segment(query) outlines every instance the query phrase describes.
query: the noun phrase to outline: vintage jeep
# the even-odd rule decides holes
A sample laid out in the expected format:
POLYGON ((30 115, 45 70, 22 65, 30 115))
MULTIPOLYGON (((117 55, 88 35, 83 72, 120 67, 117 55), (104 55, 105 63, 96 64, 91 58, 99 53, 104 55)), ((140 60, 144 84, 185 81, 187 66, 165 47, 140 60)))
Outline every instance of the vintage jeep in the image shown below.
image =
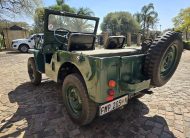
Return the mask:
POLYGON ((45 11, 44 38, 44 42, 40 44, 40 40, 36 39, 36 49, 30 50, 35 56, 28 59, 28 72, 32 83, 38 85, 41 83, 42 73, 44 73, 50 78, 56 82, 60 82, 63 84, 62 91, 63 100, 68 113, 73 121, 80 125, 85 125, 91 122, 97 114, 101 116, 125 105, 126 105, 129 99, 141 97, 148 92, 150 88, 162 86, 167 83, 174 73, 180 60, 183 49, 183 45, 181 35, 176 32, 168 32, 152 41, 144 42, 141 47, 124 47, 125 40, 125 36, 110 36, 107 40, 103 48, 95 49, 96 35, 98 26, 99 18, 79 15, 58 11, 46 10, 45 11))

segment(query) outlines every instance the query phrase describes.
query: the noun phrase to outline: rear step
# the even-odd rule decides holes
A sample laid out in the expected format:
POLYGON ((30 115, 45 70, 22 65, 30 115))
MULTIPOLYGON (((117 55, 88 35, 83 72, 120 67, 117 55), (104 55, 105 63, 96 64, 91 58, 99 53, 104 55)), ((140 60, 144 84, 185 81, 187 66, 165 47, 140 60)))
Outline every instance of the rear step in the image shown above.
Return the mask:
POLYGON ((140 92, 142 93, 151 95, 149 94, 153 94, 153 91, 149 90, 144 90, 142 91, 140 92))

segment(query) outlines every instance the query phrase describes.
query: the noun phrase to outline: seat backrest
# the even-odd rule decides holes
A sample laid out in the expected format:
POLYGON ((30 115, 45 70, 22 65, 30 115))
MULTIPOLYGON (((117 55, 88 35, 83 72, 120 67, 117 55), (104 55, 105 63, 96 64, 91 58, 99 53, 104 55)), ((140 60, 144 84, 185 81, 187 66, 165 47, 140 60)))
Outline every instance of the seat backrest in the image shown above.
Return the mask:
POLYGON ((104 46, 105 49, 119 49, 123 47, 125 42, 126 37, 124 36, 109 36, 104 46))
POLYGON ((87 50, 93 50, 94 48, 95 39, 96 39, 95 35, 91 34, 74 33, 73 33, 69 36, 68 43, 68 51, 72 51, 87 50))

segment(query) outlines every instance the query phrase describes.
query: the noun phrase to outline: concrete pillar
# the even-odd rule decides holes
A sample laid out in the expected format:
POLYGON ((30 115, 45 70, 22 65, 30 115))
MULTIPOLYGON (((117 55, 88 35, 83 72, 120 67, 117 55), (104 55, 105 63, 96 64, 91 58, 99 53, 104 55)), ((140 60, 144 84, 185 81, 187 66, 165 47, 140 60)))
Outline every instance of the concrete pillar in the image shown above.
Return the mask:
POLYGON ((148 31, 146 38, 149 39, 150 37, 150 31, 148 31))
POLYGON ((104 32, 102 33, 103 37, 103 41, 104 45, 105 45, 109 36, 108 32, 104 32))
POLYGON ((140 46, 141 44, 141 33, 138 33, 137 36, 137 46, 140 46))
POLYGON ((129 31, 127 34, 127 46, 131 46, 131 33, 129 31))
POLYGON ((121 34, 122 33, 118 32, 117 31, 116 36, 120 36, 121 34))

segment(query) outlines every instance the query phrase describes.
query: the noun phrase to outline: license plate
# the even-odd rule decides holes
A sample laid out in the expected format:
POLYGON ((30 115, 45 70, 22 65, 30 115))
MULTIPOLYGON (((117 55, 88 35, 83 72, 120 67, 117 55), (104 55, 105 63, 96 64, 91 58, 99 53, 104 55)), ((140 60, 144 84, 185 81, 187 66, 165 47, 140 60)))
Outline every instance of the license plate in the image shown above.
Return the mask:
POLYGON ((99 115, 101 116, 114 110, 128 103, 128 95, 123 97, 122 97, 113 101, 100 106, 99 109, 99 115))

